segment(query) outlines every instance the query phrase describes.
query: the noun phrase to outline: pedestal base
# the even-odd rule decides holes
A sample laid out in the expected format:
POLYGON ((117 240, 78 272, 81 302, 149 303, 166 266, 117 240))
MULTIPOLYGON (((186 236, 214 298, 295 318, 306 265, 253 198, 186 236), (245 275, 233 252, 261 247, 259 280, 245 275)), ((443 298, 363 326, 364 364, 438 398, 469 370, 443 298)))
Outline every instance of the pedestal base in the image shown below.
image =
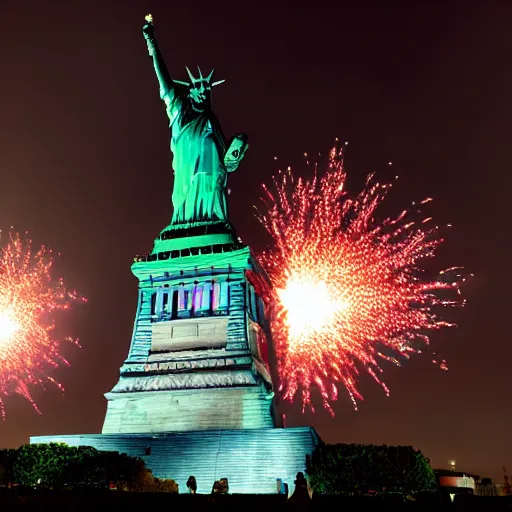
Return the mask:
POLYGON ((320 440, 313 428, 302 427, 300 428, 272 428, 237 430, 217 430, 159 433, 123 434, 99 434, 48 436, 36 436, 30 438, 30 444, 47 443, 65 443, 71 446, 91 446, 103 451, 117 451, 142 458, 156 477, 171 478, 179 484, 180 493, 187 493, 186 483, 190 475, 195 475, 199 493, 210 493, 215 479, 228 478, 230 493, 268 494, 277 492, 276 478, 286 482, 292 493, 296 472, 305 470, 306 455, 311 454, 320 440))
MULTIPOLYGON (((210 388, 206 389, 188 389, 183 390, 112 393, 107 394, 108 406, 102 433, 107 434, 139 433, 149 435, 164 432, 186 432, 195 429, 199 430, 238 429, 252 429, 269 428, 275 426, 271 414, 272 400, 266 398, 259 386, 210 388)), ((229 373, 225 372, 227 378, 232 378, 229 373)))

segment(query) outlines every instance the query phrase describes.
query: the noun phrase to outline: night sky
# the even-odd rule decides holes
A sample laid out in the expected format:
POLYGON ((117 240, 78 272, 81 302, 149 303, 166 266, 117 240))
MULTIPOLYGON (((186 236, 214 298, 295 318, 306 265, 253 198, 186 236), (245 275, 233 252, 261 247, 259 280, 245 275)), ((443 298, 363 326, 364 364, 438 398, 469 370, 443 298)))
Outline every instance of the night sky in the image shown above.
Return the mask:
POLYGON ((510 193, 509 125, 512 114, 511 36, 508 25, 512 8, 489 2, 460 2, 441 7, 413 2, 338 2, 335 10, 320 0, 296 7, 297 2, 245 3, 148 1, 46 2, 20 0, 0 6, 0 227, 28 233, 36 245, 45 244, 59 253, 55 272, 89 299, 60 320, 59 332, 79 337, 82 347, 65 346, 62 351, 71 364, 52 373, 65 387, 64 393, 53 387, 32 393, 42 412, 39 416, 27 401, 15 396, 6 400, 7 421, 0 423, 0 447, 14 447, 27 442, 30 435, 100 433, 107 403, 103 396, 117 382, 119 368, 128 352, 137 301, 137 280, 129 269, 135 255, 150 252, 154 238, 170 221, 172 177, 167 118, 141 31, 145 13, 154 13, 157 40, 173 77, 186 80, 184 65, 216 69, 216 79, 228 79, 214 91, 213 106, 227 136, 240 131, 248 133, 250 146, 244 162, 230 178, 230 217, 243 241, 259 251, 269 242, 251 207, 259 203, 260 187, 278 169, 274 156, 303 176, 311 175, 302 154, 327 153, 335 137, 350 141, 346 158, 350 190, 357 193, 371 170, 383 181, 400 176, 381 214, 398 213, 412 201, 431 196, 430 212, 440 224, 453 223, 435 263, 438 269, 460 264, 476 275, 463 289, 468 305, 462 310, 447 310, 447 318, 460 326, 433 334, 433 348, 447 359, 450 371, 444 373, 426 357, 416 356, 401 368, 386 363, 383 378, 391 390, 390 398, 367 376, 360 383, 365 399, 355 413, 345 393, 334 406, 336 418, 323 411, 302 414, 298 405, 282 407, 290 425, 313 425, 326 442, 412 444, 431 458, 434 467, 446 467, 449 459, 457 460, 457 468, 497 478, 502 476, 501 465, 512 466, 510 384, 510 193))

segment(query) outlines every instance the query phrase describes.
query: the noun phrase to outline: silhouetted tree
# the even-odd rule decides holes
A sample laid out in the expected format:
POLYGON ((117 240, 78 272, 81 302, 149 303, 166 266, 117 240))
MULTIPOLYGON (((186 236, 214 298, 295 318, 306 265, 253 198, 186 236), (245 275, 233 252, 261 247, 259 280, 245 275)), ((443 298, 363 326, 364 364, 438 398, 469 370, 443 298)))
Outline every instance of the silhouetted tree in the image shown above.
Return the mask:
POLYGON ((178 493, 178 485, 173 479, 161 479, 154 477, 152 471, 142 466, 135 477, 127 486, 127 490, 138 492, 161 492, 178 493))
POLYGON ((307 472, 310 478, 310 484, 315 492, 327 494, 363 495, 371 493, 381 493, 398 492, 406 494, 436 489, 436 479, 428 461, 420 451, 414 449, 410 446, 386 446, 351 444, 341 444, 331 445, 321 444, 316 448, 311 457, 307 458, 307 472))
POLYGON ((87 446, 74 447, 61 443, 23 445, 18 449, 13 466, 14 479, 17 483, 28 486, 38 486, 56 489, 93 488, 109 488, 111 484, 115 484, 118 488, 125 488, 136 476, 144 466, 144 460, 115 452, 103 452, 87 446))

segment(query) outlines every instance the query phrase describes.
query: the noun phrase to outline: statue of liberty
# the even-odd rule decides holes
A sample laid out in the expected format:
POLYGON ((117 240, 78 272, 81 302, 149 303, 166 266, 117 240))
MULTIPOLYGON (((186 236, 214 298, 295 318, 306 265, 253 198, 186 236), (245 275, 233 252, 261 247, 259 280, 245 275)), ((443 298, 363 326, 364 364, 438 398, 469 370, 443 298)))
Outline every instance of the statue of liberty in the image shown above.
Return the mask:
POLYGON ((213 71, 205 78, 200 71, 196 79, 186 67, 190 82, 174 81, 169 74, 155 39, 152 15, 147 15, 143 31, 154 66, 160 88, 160 97, 165 103, 171 131, 171 149, 173 156, 174 183, 172 197, 173 211, 172 224, 187 224, 208 221, 228 221, 226 190, 227 174, 236 170, 248 147, 246 134, 236 134, 228 144, 223 134, 218 120, 212 111, 210 102, 212 88, 225 80, 211 83, 213 71))

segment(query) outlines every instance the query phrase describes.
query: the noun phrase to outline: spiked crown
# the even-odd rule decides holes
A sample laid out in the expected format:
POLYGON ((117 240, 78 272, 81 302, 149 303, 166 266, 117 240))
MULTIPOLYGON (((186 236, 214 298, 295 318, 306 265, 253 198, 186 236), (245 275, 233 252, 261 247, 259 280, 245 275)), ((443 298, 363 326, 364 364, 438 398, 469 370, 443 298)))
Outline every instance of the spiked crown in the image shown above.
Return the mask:
POLYGON ((187 66, 186 70, 190 80, 190 82, 186 82, 177 80, 173 80, 174 83, 182 85, 188 87, 193 87, 196 83, 206 82, 207 86, 211 88, 216 86, 226 81, 224 80, 220 80, 212 83, 211 81, 214 71, 213 69, 207 77, 204 77, 203 75, 198 65, 198 71, 199 75, 196 79, 191 72, 187 66))

